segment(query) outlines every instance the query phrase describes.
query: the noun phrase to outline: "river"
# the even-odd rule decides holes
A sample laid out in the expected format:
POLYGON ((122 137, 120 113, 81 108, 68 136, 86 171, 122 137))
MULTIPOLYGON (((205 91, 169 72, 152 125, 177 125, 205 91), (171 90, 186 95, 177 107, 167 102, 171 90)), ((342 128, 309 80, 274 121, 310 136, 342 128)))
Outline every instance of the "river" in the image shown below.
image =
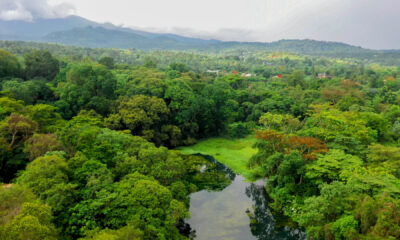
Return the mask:
MULTIPOLYGON (((220 169, 225 172, 232 179, 232 183, 221 191, 211 191, 203 190, 190 195, 190 211, 191 217, 186 221, 195 232, 195 240, 250 240, 254 239, 263 240, 301 240, 306 239, 304 232, 292 227, 284 226, 278 226, 282 216, 274 216, 267 204, 271 201, 263 188, 265 184, 264 179, 253 183, 246 182, 242 176, 234 174, 231 170, 222 164, 218 163, 220 169)), ((207 156, 207 160, 216 161, 211 157, 207 156)))

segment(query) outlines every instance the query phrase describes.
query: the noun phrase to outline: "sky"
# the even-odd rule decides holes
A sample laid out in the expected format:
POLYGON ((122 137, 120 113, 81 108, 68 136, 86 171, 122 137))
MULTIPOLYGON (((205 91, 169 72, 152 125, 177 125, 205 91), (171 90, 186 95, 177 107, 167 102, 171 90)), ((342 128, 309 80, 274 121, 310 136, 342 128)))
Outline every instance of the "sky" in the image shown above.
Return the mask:
POLYGON ((36 18, 49 18, 62 17, 73 14, 102 23, 107 22, 132 28, 157 32, 169 32, 187 36, 230 41, 250 41, 269 42, 284 39, 310 39, 343 42, 358 46, 375 49, 400 49, 400 0, 0 0, 0 19, 7 20, 19 19, 32 21, 36 18))

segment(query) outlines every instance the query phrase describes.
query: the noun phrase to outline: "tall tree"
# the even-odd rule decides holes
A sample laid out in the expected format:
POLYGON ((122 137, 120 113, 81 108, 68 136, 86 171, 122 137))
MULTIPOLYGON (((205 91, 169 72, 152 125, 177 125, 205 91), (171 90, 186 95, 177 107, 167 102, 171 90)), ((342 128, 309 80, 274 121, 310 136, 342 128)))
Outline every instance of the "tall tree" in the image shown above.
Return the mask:
POLYGON ((27 79, 31 79, 37 77, 42 77, 48 80, 53 80, 58 73, 60 68, 58 60, 51 55, 49 51, 45 50, 43 51, 35 50, 25 55, 25 63, 26 67, 25 72, 27 79))

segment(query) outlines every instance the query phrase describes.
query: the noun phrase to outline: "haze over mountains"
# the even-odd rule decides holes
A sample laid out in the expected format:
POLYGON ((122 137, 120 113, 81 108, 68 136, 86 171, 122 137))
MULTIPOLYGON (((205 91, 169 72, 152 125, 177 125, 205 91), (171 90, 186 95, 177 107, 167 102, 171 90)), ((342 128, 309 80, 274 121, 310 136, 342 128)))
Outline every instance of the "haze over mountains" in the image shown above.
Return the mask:
POLYGON ((51 43, 56 43, 74 46, 97 48, 132 48, 144 50, 160 49, 161 50, 218 50, 236 48, 256 49, 274 51, 282 51, 305 54, 316 55, 336 56, 345 57, 356 54, 362 57, 367 57, 378 54, 393 54, 397 52, 389 50, 383 51, 371 50, 342 43, 307 40, 283 40, 271 43, 243 42, 227 42, 216 40, 208 40, 186 37, 174 34, 154 33, 116 26, 112 24, 102 24, 94 22, 78 16, 70 16, 63 18, 58 18, 48 19, 40 18, 32 21, 14 20, 10 21, 0 20, 0 40, 31 41, 51 43))
POLYGON ((197 48, 206 44, 208 45, 221 42, 216 40, 205 40, 180 36, 172 34, 159 34, 119 27, 111 24, 101 24, 76 16, 70 16, 65 18, 49 19, 37 19, 33 21, 14 20, 10 21, 0 20, 0 39, 5 40, 10 40, 33 41, 59 43, 69 45, 88 47, 125 48, 152 49, 176 49, 197 48))

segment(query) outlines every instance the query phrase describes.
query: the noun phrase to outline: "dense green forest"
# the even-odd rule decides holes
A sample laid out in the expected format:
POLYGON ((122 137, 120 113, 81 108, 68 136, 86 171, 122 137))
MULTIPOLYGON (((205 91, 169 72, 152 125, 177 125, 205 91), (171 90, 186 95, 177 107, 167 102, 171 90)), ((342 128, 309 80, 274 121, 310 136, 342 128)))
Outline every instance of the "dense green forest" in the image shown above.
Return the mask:
POLYGON ((278 58, 282 61, 285 57, 281 57, 289 53, 298 57, 307 57, 311 59, 322 61, 329 59, 338 59, 354 63, 370 65, 371 64, 378 64, 386 66, 400 66, 400 52, 393 50, 371 50, 340 43, 309 40, 283 40, 266 44, 262 43, 251 43, 223 42, 216 44, 204 45, 200 48, 189 47, 183 48, 171 48, 176 50, 164 51, 156 47, 144 49, 136 47, 126 47, 125 49, 115 48, 101 48, 75 47, 80 45, 66 46, 60 44, 16 41, 0 41, 0 47, 18 55, 22 55, 29 52, 33 49, 42 50, 46 50, 59 57, 65 57, 71 60, 77 60, 86 57, 97 60, 104 56, 109 56, 115 59, 116 62, 137 65, 142 65, 149 58, 156 60, 159 67, 166 68, 171 63, 176 62, 183 63, 188 66, 194 71, 205 71, 209 69, 232 70, 249 71, 256 67, 264 67, 265 65, 278 64, 276 61, 270 61, 278 58))
POLYGON ((175 147, 191 145, 204 138, 219 136, 235 139, 255 135, 257 140, 254 146, 256 153, 247 164, 255 179, 267 178, 266 190, 273 200, 271 207, 289 217, 307 232, 308 239, 400 239, 400 69, 397 57, 385 59, 384 66, 377 64, 382 61, 314 56, 237 48, 206 52, 149 51, 110 49, 90 49, 48 44, 13 42, 0 42, 0 183, 0 239, 186 239, 190 237, 185 231, 183 222, 189 215, 189 194, 204 189, 218 189, 228 185, 231 180, 203 157, 184 154, 175 147))

